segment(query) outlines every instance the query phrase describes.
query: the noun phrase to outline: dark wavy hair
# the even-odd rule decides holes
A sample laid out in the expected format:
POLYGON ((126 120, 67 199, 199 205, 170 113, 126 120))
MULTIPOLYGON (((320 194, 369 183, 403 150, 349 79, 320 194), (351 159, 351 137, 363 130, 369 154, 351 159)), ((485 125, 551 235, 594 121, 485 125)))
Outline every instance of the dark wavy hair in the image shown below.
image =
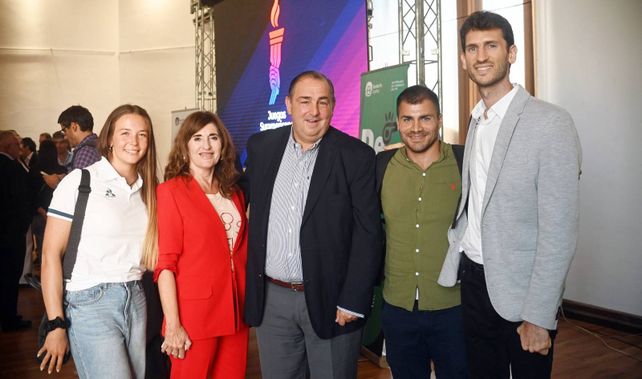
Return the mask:
POLYGON ((198 111, 191 114, 183 121, 177 134, 170 153, 164 176, 166 181, 175 177, 182 177, 187 178, 192 176, 189 170, 189 156, 188 143, 192 136, 208 124, 213 123, 218 130, 219 137, 221 142, 221 153, 220 158, 214 169, 214 175, 219 184, 219 190, 224 197, 230 198, 233 192, 238 190, 237 184, 240 174, 235 166, 236 156, 236 151, 229 133, 223 124, 222 120, 214 113, 206 111, 198 111))
POLYGON ((502 31, 503 37, 507 43, 507 49, 514 45, 514 37, 512 28, 509 22, 502 16, 492 12, 484 11, 477 11, 468 16, 460 28, 460 39, 462 50, 465 50, 465 38, 468 32, 472 30, 479 30, 484 31, 494 29, 499 29, 502 31))
POLYGON ((75 105, 68 108, 62 112, 59 116, 57 123, 65 127, 69 127, 72 122, 76 122, 79 126, 81 131, 92 131, 94 124, 93 116, 92 115, 87 108, 79 105, 75 105))

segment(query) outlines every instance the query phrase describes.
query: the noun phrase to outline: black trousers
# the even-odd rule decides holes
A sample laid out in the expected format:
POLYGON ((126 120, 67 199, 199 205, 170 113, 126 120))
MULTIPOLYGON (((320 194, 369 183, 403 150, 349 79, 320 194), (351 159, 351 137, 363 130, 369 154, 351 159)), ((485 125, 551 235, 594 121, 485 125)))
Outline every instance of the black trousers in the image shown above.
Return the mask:
POLYGON ((416 300, 412 312, 392 305, 384 301, 382 313, 382 325, 385 337, 386 347, 386 358, 395 379, 430 379, 431 369, 430 361, 434 361, 436 378, 461 379, 467 379, 466 358, 461 306, 431 311, 420 311, 416 300))
MULTIPOLYGON (((464 328, 469 374, 469 378, 509 379, 511 372, 514 379, 529 378, 550 378, 551 374, 553 357, 553 346, 549 350, 548 355, 544 356, 538 353, 531 353, 522 349, 519 335, 516 330, 521 323, 508 321, 502 318, 495 310, 491 303, 488 295, 483 266, 473 262, 462 252, 462 259, 460 277, 464 328)), ((552 341, 555 337, 556 331, 549 331, 552 341)))
POLYGON ((163 318, 163 313, 157 285, 153 280, 153 272, 147 271, 143 274, 142 283, 146 298, 147 310, 147 328, 146 351, 146 370, 145 379, 166 379, 170 378, 170 361, 167 355, 161 352, 161 346, 163 342, 163 338, 161 334, 161 330, 163 318))
POLYGON ((24 234, 18 234, 3 239, 0 244, 0 322, 4 328, 10 327, 18 321, 17 316, 17 303, 19 288, 19 281, 23 268, 26 250, 26 238, 24 234))

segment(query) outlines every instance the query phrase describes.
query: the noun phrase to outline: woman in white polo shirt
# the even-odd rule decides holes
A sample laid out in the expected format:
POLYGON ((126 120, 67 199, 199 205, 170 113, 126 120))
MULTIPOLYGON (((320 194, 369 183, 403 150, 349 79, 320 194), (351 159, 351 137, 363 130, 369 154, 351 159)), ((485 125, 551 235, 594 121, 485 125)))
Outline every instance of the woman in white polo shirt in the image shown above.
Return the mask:
POLYGON ((70 280, 65 285, 64 298, 68 305, 63 313, 63 288, 61 260, 69 237, 81 174, 81 170, 75 170, 65 177, 55 191, 48 213, 42 265, 42 281, 43 295, 49 320, 60 319, 69 321, 69 342, 63 326, 48 333, 43 349, 37 354, 45 356, 40 369, 59 370, 69 343, 76 367, 80 378, 144 378, 145 360, 146 302, 140 280, 147 264, 155 261, 156 237, 153 232, 146 234, 148 227, 153 231, 156 218, 156 154, 151 119, 144 109, 135 105, 122 105, 115 109, 106 120, 99 137, 99 149, 103 158, 86 168, 91 174, 91 186, 75 264, 70 280))

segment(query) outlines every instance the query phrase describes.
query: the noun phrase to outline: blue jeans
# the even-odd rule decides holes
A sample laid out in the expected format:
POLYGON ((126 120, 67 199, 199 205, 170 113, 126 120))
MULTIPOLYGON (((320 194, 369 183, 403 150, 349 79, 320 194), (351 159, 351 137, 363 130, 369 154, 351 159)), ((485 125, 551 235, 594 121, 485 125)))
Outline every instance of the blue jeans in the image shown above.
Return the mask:
POLYGON ((416 302, 412 312, 389 304, 384 301, 382 313, 382 324, 385 338, 386 358, 395 379, 411 378, 415 379, 430 378, 431 369, 430 365, 431 359, 435 366, 435 374, 437 378, 467 378, 467 370, 461 306, 435 311, 418 311, 416 302))
POLYGON ((66 317, 72 322, 68 332, 72 355, 80 378, 103 378, 107 379, 136 378, 144 379, 145 373, 146 339, 146 302, 141 281, 132 281, 124 283, 103 283, 81 291, 67 291, 64 298, 67 302, 66 317))

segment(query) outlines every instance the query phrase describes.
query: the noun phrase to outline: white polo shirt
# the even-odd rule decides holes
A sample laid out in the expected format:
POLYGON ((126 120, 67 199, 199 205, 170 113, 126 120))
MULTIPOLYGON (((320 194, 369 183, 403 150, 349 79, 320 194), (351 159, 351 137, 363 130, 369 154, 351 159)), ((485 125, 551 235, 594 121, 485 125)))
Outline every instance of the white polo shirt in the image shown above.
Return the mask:
MULTIPOLYGON (((124 178, 119 175, 104 156, 101 160, 87 167, 91 177, 91 192, 89 196, 75 264, 70 281, 66 285, 66 290, 75 291, 89 288, 101 283, 125 282, 135 280, 140 280, 145 269, 141 264, 142 248, 147 226, 148 217, 146 207, 142 200, 140 192, 143 182, 141 177, 130 187, 124 178)), ((66 176, 59 184, 55 191, 47 215, 72 222, 82 170, 76 169, 66 176)))
POLYGON ((483 264, 482 238, 481 224, 482 208, 486 186, 488 172, 498 132, 502 121, 518 89, 518 85, 514 84, 512 90, 506 94, 490 108, 486 109, 483 99, 476 105, 472 112, 472 118, 477 121, 476 133, 471 151, 469 170, 470 186, 468 197, 468 224, 461 242, 461 248, 470 259, 479 264, 483 264), (485 112, 487 117, 483 116, 485 112))

